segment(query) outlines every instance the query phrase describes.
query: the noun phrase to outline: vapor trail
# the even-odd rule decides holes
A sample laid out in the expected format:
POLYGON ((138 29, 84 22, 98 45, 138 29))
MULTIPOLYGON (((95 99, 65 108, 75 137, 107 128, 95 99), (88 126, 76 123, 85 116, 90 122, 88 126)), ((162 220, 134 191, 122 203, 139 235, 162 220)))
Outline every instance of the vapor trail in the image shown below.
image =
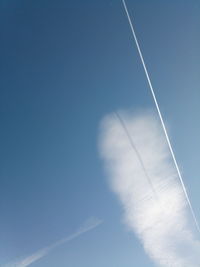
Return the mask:
POLYGON ((166 128, 158 103, 151 81, 150 77, 148 73, 146 65, 141 51, 133 25, 133 24, 128 11, 125 0, 122 0, 123 4, 128 20, 136 45, 146 76, 151 92, 159 117, 161 122, 162 126, 168 145, 169 149, 175 165, 180 181, 181 185, 188 203, 194 222, 199 233, 200 233, 200 227, 197 220, 196 216, 191 203, 185 186, 183 180, 178 164, 176 160, 174 152, 172 148, 171 144, 166 128))
POLYGON ((157 201, 158 199, 158 197, 155 190, 152 182, 144 165, 144 163, 140 154, 133 141, 132 137, 131 137, 124 121, 121 116, 120 116, 118 112, 115 112, 115 114, 121 125, 124 130, 132 148, 135 152, 140 163, 145 175, 150 186, 153 192, 156 199, 157 201))
POLYGON ((39 250, 33 254, 23 259, 16 261, 14 263, 10 263, 3 266, 5 267, 26 267, 37 261, 42 258, 48 254, 54 249, 63 244, 68 242, 89 231, 95 228, 103 222, 103 221, 100 220, 95 218, 91 218, 85 222, 82 227, 77 230, 76 232, 71 235, 56 242, 55 243, 43 248, 39 250))
POLYGON ((130 146, 130 141, 125 134, 125 130, 113 114, 107 116, 102 120, 99 143, 100 153, 105 163, 109 176, 109 180, 111 188, 117 195, 123 208, 124 214, 124 221, 135 234, 141 242, 146 252, 152 260, 154 260, 156 266, 169 267, 200 267, 200 242, 197 238, 196 232, 185 195, 182 189, 174 163, 173 163, 166 139, 157 116, 153 112, 148 112, 135 114, 123 112, 123 121, 128 130, 129 137, 134 141, 134 146, 130 146), (155 202, 155 196, 150 186, 140 161, 134 147, 139 151, 139 154, 142 159, 143 165, 150 178, 159 200, 155 202))

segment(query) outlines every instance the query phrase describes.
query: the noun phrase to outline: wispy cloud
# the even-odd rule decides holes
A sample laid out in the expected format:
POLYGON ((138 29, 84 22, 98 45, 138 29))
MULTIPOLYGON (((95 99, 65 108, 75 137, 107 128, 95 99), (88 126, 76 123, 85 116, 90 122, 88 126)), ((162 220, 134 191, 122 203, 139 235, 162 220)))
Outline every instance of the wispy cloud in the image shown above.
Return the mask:
POLYGON ((101 123, 100 148, 101 155, 105 161, 106 167, 109 173, 111 188, 118 196, 123 206, 125 222, 141 241, 146 252, 154 261, 158 266, 173 267, 200 267, 200 243, 196 237, 197 234, 187 205, 187 201, 184 194, 170 155, 166 141, 159 123, 152 112, 141 113, 136 115, 124 112, 122 117, 134 146, 131 143, 124 128, 115 114, 107 115, 101 123))
POLYGON ((4 267, 24 267, 28 266, 33 263, 42 258, 48 254, 54 249, 63 244, 68 242, 89 231, 95 228, 103 222, 103 221, 96 218, 90 218, 74 233, 69 236, 58 241, 48 246, 43 248, 32 254, 22 259, 5 265, 4 267))

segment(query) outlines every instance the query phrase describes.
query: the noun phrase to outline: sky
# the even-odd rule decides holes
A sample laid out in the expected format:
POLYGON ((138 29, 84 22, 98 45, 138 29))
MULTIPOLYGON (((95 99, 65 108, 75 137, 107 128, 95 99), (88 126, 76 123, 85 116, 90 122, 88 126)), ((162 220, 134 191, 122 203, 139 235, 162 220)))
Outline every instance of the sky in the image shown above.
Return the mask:
MULTIPOLYGON (((134 232, 130 231, 123 218, 123 205, 110 188, 109 179, 99 152, 99 131, 102 118, 117 110, 131 110, 135 112, 155 109, 149 89, 121 1, 115 0, 87 1, 50 0, 46 1, 30 0, 2 0, 0 4, 0 31, 1 35, 0 50, 0 119, 1 123, 0 140, 0 210, 1 214, 0 227, 0 266, 25 258, 77 232, 87 219, 93 217, 103 221, 99 225, 50 251, 46 256, 30 265, 36 267, 79 267, 106 267, 157 266, 144 250, 142 242, 134 232)), ((199 164, 200 134, 199 118, 200 110, 199 102, 200 96, 200 20, 200 3, 196 0, 161 1, 157 0, 126 0, 127 4, 155 90, 189 196, 199 222, 200 218, 199 206, 200 168, 199 164)))

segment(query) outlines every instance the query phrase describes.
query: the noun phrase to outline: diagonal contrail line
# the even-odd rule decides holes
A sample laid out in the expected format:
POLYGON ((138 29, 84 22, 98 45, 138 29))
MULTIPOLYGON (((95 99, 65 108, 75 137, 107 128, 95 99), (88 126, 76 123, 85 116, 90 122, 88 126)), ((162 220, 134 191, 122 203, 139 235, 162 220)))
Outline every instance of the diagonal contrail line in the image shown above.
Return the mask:
POLYGON ((166 128, 165 124, 163 120, 162 116, 157 99, 155 95, 153 87, 148 73, 144 59, 138 42, 136 34, 134 29, 133 24, 128 11, 125 0, 122 0, 123 5, 127 16, 128 20, 134 39, 144 70, 146 76, 151 92, 157 111, 160 119, 161 123, 167 142, 172 157, 179 177, 182 188, 188 203, 191 213, 195 223, 197 229, 200 234, 200 228, 194 211, 189 198, 186 188, 184 184, 182 176, 177 162, 175 156, 166 128))
POLYGON ((118 112, 115 112, 115 114, 121 125, 124 131, 125 132, 128 139, 132 148, 136 154, 137 156, 143 171, 152 190, 155 196, 156 200, 158 200, 158 197, 155 189, 153 184, 145 167, 143 160, 141 156, 132 139, 131 135, 130 135, 125 123, 121 116, 120 116, 118 112))
POLYGON ((90 220, 86 221, 86 223, 74 233, 69 236, 58 241, 48 246, 43 248, 28 256, 20 260, 3 265, 2 267, 26 267, 30 265, 39 260, 47 255, 54 249, 61 245, 70 241, 87 232, 95 228, 99 225, 103 223, 103 221, 95 218, 90 218, 90 220))

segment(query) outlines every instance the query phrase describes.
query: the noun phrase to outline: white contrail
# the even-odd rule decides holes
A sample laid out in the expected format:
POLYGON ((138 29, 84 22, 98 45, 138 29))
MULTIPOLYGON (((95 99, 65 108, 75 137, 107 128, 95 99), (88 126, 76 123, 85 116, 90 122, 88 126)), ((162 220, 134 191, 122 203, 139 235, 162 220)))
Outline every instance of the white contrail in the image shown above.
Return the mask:
POLYGON ((100 144, 100 153, 104 160, 109 173, 111 188, 118 196, 123 206, 125 217, 125 222, 141 241, 145 250, 157 266, 170 267, 200 267, 200 243, 196 236, 196 232, 190 214, 185 196, 180 183, 176 169, 173 163, 166 139, 156 115, 152 113, 146 113, 134 115, 120 112, 121 117, 128 130, 128 133, 138 151, 138 152, 132 147, 125 131, 114 114, 106 116, 103 120, 101 125, 100 144), (143 165, 150 178, 157 196, 158 201, 155 201, 154 193, 148 181, 140 161, 138 159, 139 152, 142 159, 143 165))
POLYGON ((5 267, 24 267, 28 266, 33 263, 47 255, 50 252, 54 249, 61 245, 70 241, 76 238, 84 233, 89 231, 101 224, 104 221, 95 218, 91 218, 85 222, 81 228, 71 235, 58 241, 53 244, 39 250, 31 255, 26 257, 23 259, 16 261, 14 263, 10 263, 3 266, 5 267))
POLYGON ((158 200, 158 199, 154 186, 144 165, 144 163, 142 157, 139 152, 136 146, 133 141, 132 137, 130 135, 126 125, 120 114, 117 112, 115 112, 115 114, 121 125, 124 130, 129 141, 131 146, 135 152, 137 156, 143 170, 149 184, 155 196, 156 200, 158 200))
POLYGON ((145 63, 137 38, 133 25, 133 24, 128 11, 125 0, 122 0, 123 4, 128 20, 130 26, 136 45, 141 61, 143 66, 148 83, 155 103, 156 107, 165 135, 169 148, 170 152, 174 162, 181 184, 189 206, 197 229, 200 234, 200 228, 195 214, 192 206, 185 186, 183 180, 178 164, 176 160, 174 152, 172 148, 171 144, 162 116, 157 100, 155 94, 145 63))

